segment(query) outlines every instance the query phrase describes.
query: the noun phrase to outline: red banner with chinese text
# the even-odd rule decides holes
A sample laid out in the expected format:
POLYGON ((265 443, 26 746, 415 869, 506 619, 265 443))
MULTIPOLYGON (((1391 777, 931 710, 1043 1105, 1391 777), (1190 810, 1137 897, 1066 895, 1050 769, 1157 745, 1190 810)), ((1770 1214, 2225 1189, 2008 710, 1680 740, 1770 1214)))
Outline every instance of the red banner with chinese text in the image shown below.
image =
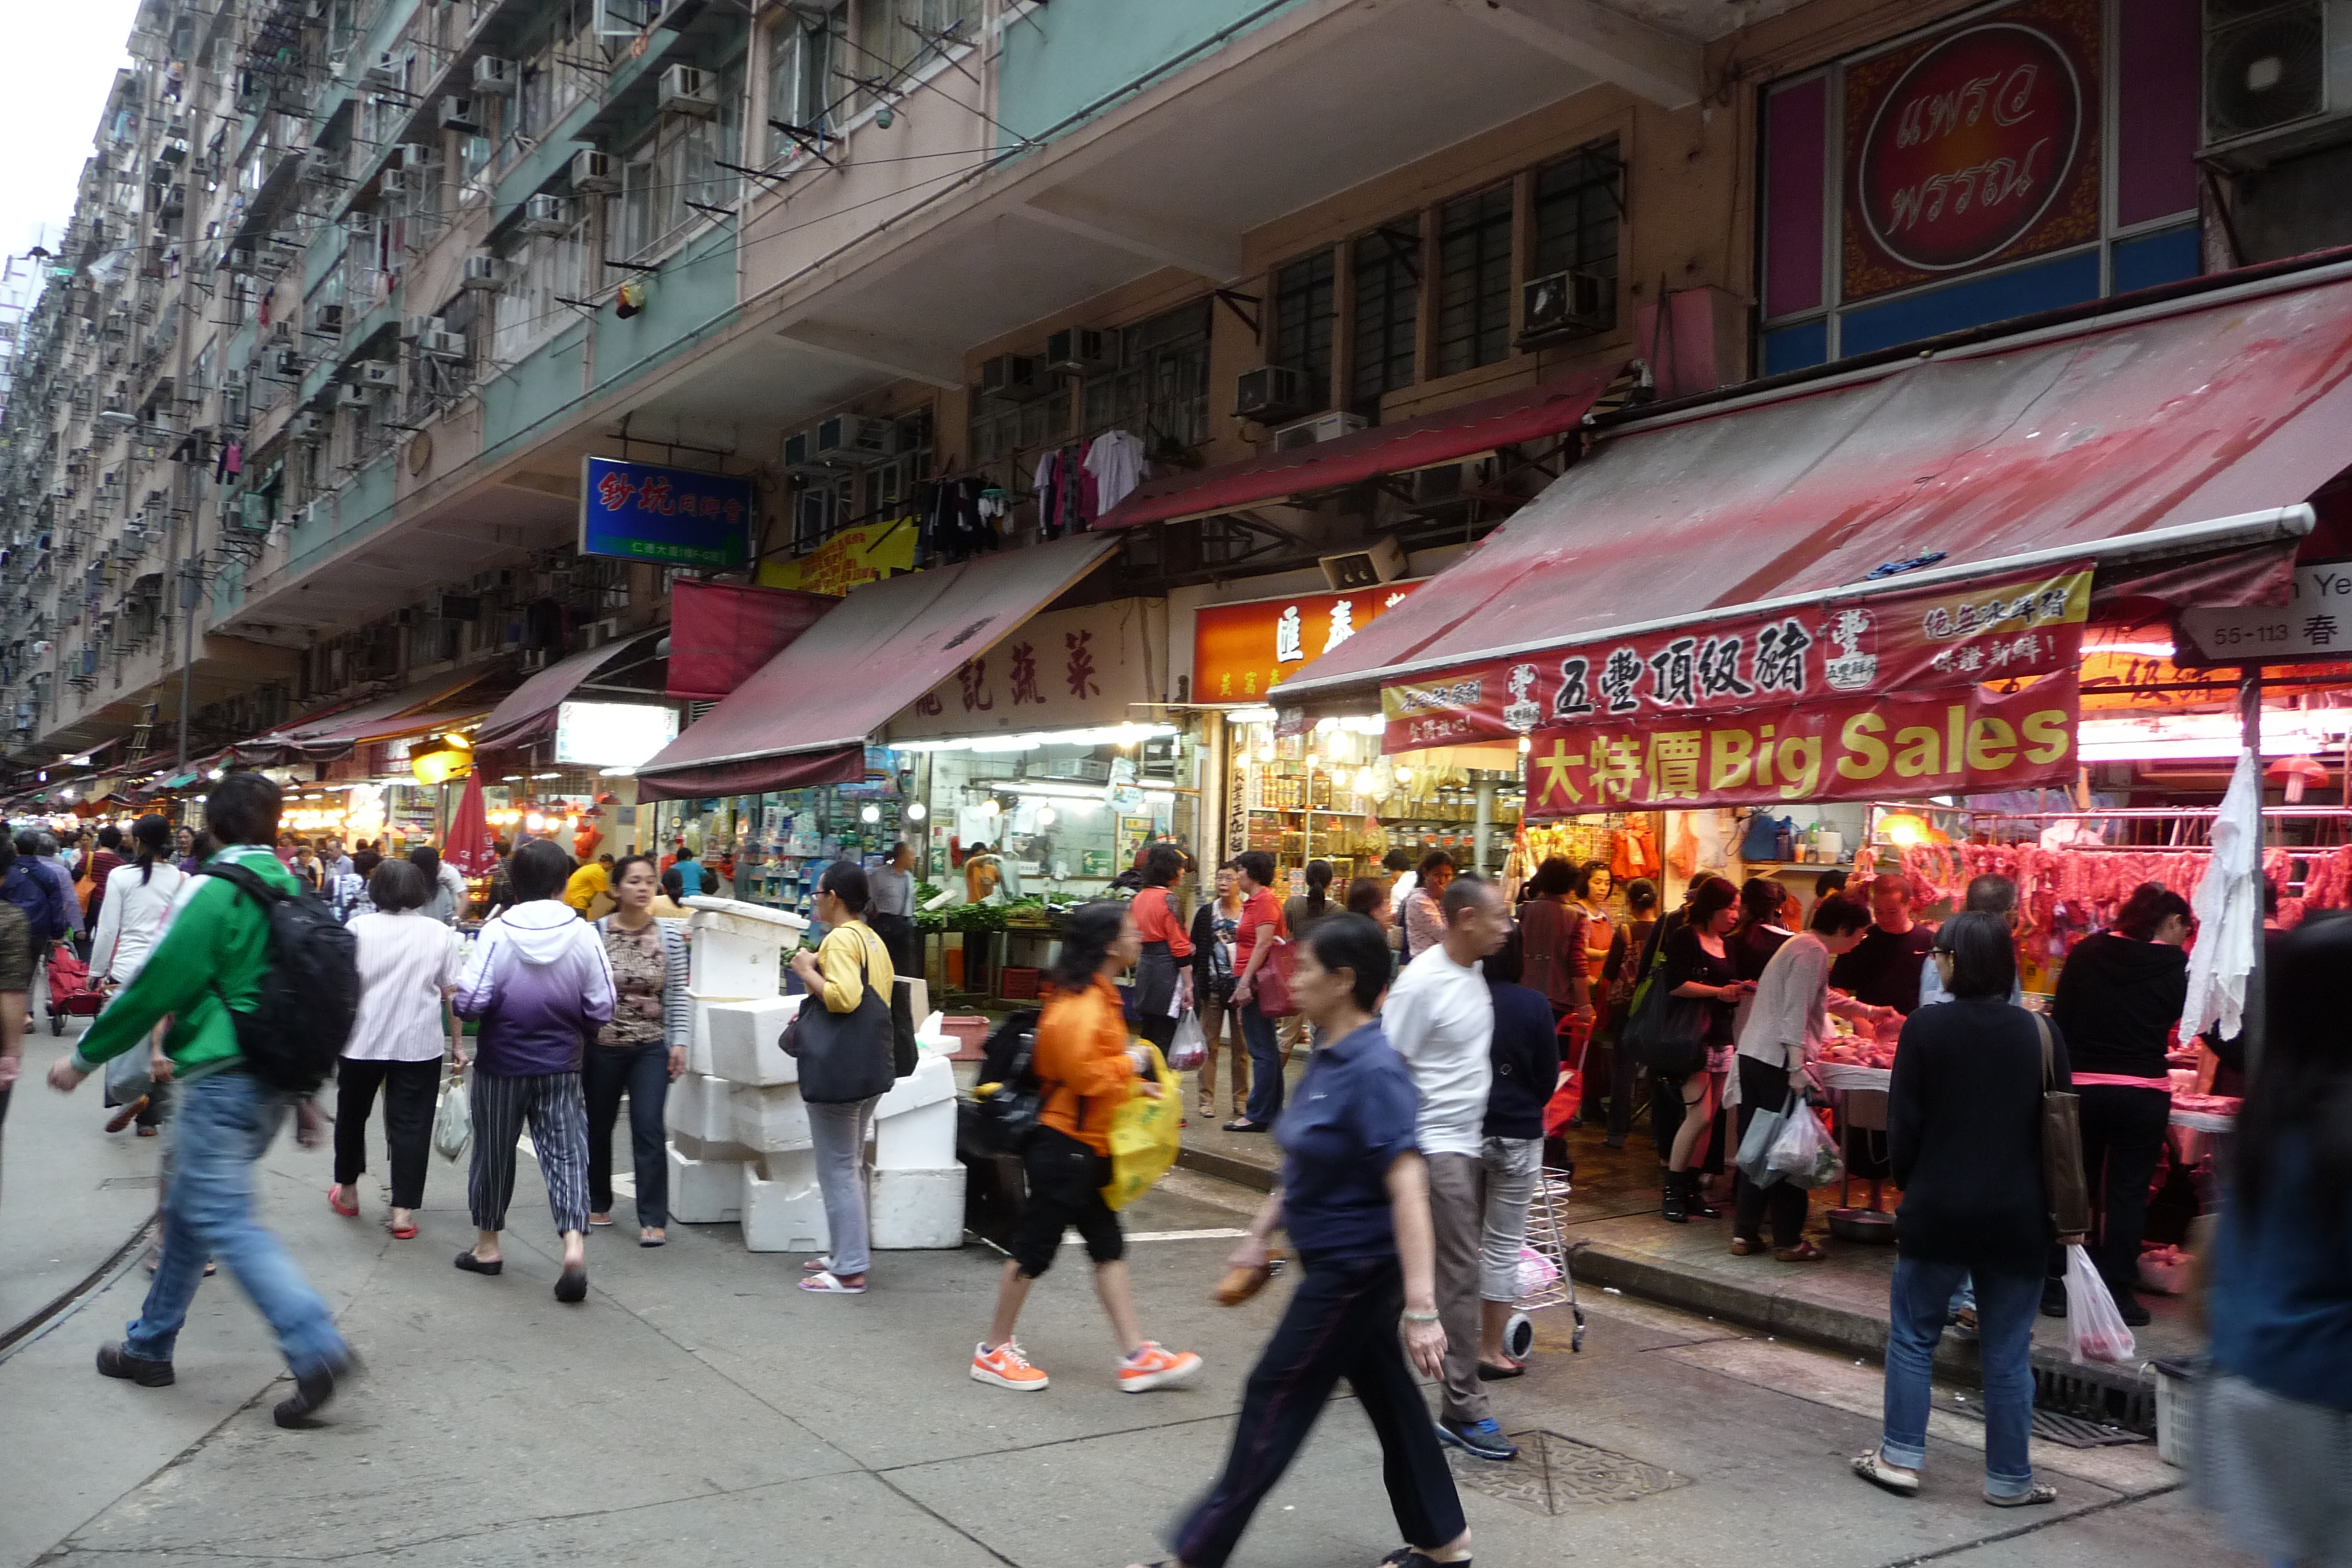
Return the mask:
POLYGON ((1915 797, 2011 790, 2074 781, 2080 681, 2071 667, 2005 694, 1984 685, 1791 702, 1704 715, 1641 712, 1622 720, 1597 720, 1537 731, 1528 761, 1527 815, 1533 818, 1611 811, 1915 797))
POLYGON ((1986 681, 2030 679, 2077 667, 2090 600, 2093 569, 2080 563, 1910 592, 1844 596, 1769 615, 1739 616, 1456 668, 1435 678, 1388 685, 1382 690, 1385 753, 1518 736, 1574 724, 1646 725, 1652 718, 1692 717, 1986 681))

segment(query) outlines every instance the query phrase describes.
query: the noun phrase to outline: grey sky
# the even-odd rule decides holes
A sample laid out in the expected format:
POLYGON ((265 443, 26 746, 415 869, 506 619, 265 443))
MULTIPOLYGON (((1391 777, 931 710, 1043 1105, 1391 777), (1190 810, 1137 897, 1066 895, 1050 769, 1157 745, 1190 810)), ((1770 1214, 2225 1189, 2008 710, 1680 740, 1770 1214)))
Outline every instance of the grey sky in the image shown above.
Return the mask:
MULTIPOLYGON (((129 63, 125 45, 138 0, 72 0, 72 4, 37 4, 18 0, 5 5, 9 20, 5 63, 0 63, 0 144, 10 152, 0 163, 0 243, 10 257, 20 256, 41 237, 54 248, 57 237, 72 214, 78 178, 90 151, 97 121, 117 68, 129 63)), ((19 285, 11 285, 5 292, 17 297, 19 285)))

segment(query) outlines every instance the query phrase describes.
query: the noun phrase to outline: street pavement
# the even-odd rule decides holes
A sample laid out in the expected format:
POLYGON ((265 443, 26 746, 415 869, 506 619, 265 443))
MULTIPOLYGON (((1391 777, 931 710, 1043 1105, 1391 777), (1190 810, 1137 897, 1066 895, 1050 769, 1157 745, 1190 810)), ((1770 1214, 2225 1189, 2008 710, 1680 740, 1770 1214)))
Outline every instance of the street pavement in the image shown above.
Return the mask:
MULTIPOLYGON (((0 1564, 370 1563, 399 1565, 818 1563, 1091 1568, 1160 1558, 1164 1531, 1221 1462, 1244 1376, 1279 1313, 1284 1285, 1234 1310, 1208 1300, 1230 1240, 1256 1194, 1182 1171, 1129 1211, 1134 1272, 1146 1332, 1208 1358, 1199 1387, 1133 1396, 1116 1390, 1108 1337, 1076 1247, 1034 1294, 1020 1336, 1054 1386, 1022 1395, 971 1383, 964 1369, 988 1317, 1000 1260, 988 1249, 879 1256, 871 1295, 825 1300, 793 1290, 799 1258, 745 1254, 736 1226, 675 1226, 669 1247, 640 1250, 625 1223, 591 1241, 591 1297, 576 1308, 551 1300, 557 1256, 534 1166, 524 1161, 501 1279, 460 1275, 449 1260, 468 1239, 461 1170, 435 1159, 419 1241, 390 1240, 373 1174, 362 1220, 330 1212, 328 1155, 281 1141, 263 1164, 264 1211, 337 1310, 370 1369, 314 1432, 278 1430, 268 1409, 289 1389, 260 1320, 226 1278, 205 1285, 178 1352, 176 1386, 151 1391, 96 1377, 89 1358, 135 1311, 146 1276, 135 1266, 0 1355, 0 1564)), ((1938 1413, 1925 1495, 1903 1500, 1869 1489, 1843 1468, 1876 1435, 1877 1368, 1591 1289, 1586 1350, 1570 1354, 1564 1310, 1538 1313, 1539 1350, 1531 1375, 1494 1388, 1497 1416, 1530 1447, 1516 1466, 1457 1460, 1483 1563, 1786 1563, 1858 1568, 1935 1559, 1975 1568, 2146 1568, 2234 1563, 2149 1446, 2035 1452, 2062 1497, 2055 1509, 2000 1511, 1979 1501, 1980 1428, 1959 1413, 1938 1413)), ((1341 1396, 1243 1542, 1236 1563, 1367 1568, 1398 1542, 1380 1490, 1377 1445, 1341 1396)), ((53 1173, 110 1168, 90 1089, 65 1101, 34 1082, 19 1092, 8 1126, 10 1185, 0 1198, 0 1272, 14 1266, 21 1206, 63 1190, 24 1181, 17 1152, 37 1142, 53 1173)), ((136 1227, 93 1209, 88 1253, 105 1258, 136 1227)))

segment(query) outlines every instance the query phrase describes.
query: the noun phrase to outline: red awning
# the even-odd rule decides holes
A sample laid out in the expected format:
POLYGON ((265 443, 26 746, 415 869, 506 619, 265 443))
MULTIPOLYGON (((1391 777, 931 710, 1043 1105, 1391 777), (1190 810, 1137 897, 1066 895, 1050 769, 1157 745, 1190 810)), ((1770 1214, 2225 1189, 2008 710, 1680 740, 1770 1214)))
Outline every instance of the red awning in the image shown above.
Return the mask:
POLYGON ((719 700, 732 692, 765 663, 798 637, 839 602, 835 596, 782 589, 680 580, 673 589, 667 695, 676 699, 719 700))
POLYGON ((429 726, 435 720, 424 717, 410 724, 404 716, 428 712, 455 723, 477 717, 487 705, 467 708, 455 700, 460 692, 481 682, 487 672, 477 671, 460 676, 445 676, 412 686, 397 693, 312 714, 232 748, 240 760, 254 762, 273 752, 299 753, 294 760, 321 760, 329 753, 339 754, 354 743, 408 733, 429 726))
POLYGON ((899 710, 921 697, 968 660, 985 652, 1092 571, 1119 542, 1114 536, 1085 535, 859 586, 637 772, 641 801, 758 793, 851 780, 863 775, 863 747, 899 710))
POLYGON ((477 752, 513 749, 554 732, 558 709, 575 690, 629 652, 646 650, 650 642, 663 634, 658 627, 618 639, 568 658, 532 675, 491 710, 474 740, 477 752))
POLYGON ((341 752, 358 745, 425 732, 453 729, 481 718, 485 710, 482 704, 465 705, 461 702, 454 706, 397 716, 354 720, 347 723, 314 732, 302 742, 302 750, 314 754, 341 752))
POLYGON ((1098 530, 1212 515, 1474 457, 1484 452, 1555 437, 1578 426, 1612 379, 1610 373, 1593 373, 1364 430, 1342 437, 1207 469, 1175 473, 1147 481, 1094 524, 1098 530))
MULTIPOLYGON (((1885 565, 1921 561, 1939 572, 2070 550, 2133 562, 2124 593, 2219 603, 2279 602, 2296 527, 2266 527, 2257 516, 2306 501, 2352 460, 2352 266, 2338 265, 1875 367, 1621 427, 1482 543, 1400 605, 1283 684, 1286 701, 1326 701, 1380 684, 1717 616, 1731 610, 1849 588, 1885 565), (2271 542, 2248 563, 2242 546, 2257 534, 2271 542), (2199 529, 2231 518, 2244 527, 2199 529)), ((2103 563, 2102 598, 2119 584, 2103 563)))

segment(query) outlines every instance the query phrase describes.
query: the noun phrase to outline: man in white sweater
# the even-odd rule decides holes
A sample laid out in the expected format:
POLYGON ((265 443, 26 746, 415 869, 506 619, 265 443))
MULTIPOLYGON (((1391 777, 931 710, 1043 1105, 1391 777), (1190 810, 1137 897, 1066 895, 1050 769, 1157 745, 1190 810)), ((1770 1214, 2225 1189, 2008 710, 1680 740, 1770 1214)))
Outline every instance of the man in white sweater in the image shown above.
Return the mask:
POLYGON ((1479 963, 1507 939, 1512 922, 1496 888, 1466 873, 1453 879, 1442 898, 1443 939, 1414 956, 1391 990, 1381 1017, 1387 1037, 1410 1068, 1420 1101, 1416 1141, 1427 1164, 1435 1249, 1435 1300, 1446 1340, 1439 1436, 1483 1459, 1511 1460, 1518 1453, 1491 1416, 1477 1369, 1480 1321, 1479 1286, 1484 1221, 1481 1146, 1491 1079, 1492 1001, 1479 963))

